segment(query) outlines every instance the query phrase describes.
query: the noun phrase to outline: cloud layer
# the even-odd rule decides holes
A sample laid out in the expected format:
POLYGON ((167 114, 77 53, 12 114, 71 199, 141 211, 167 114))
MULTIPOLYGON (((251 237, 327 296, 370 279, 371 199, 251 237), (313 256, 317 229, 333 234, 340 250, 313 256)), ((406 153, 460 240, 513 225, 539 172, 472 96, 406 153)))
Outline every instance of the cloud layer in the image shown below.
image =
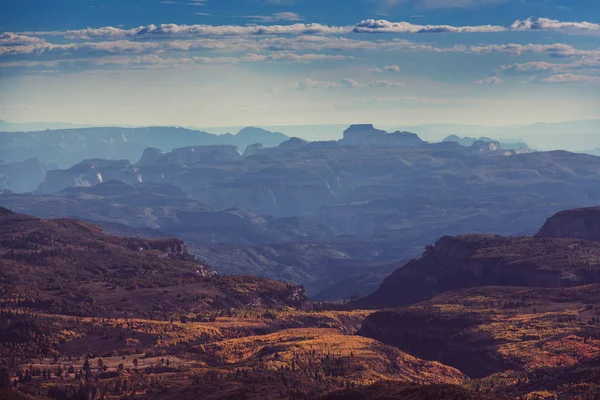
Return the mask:
MULTIPOLYGON (((538 37, 523 32, 544 31, 575 31, 585 33, 600 31, 600 24, 591 22, 567 22, 543 18, 518 20, 507 26, 489 24, 460 26, 446 24, 436 25, 424 25, 407 22, 392 22, 382 19, 366 19, 352 26, 333 26, 317 23, 299 23, 304 17, 288 11, 266 15, 251 15, 243 17, 259 23, 258 25, 206 25, 151 24, 128 29, 110 26, 75 30, 35 32, 6 32, 0 35, 0 67, 16 69, 41 68, 67 70, 71 67, 76 68, 140 67, 161 68, 205 64, 233 64, 271 62, 290 63, 339 62, 358 60, 365 62, 375 54, 380 61, 385 54, 393 55, 402 53, 467 54, 479 55, 498 54, 514 57, 527 55, 559 59, 571 59, 570 63, 561 64, 542 59, 536 61, 508 63, 498 67, 495 76, 474 81, 482 86, 503 82, 499 75, 536 74, 535 81, 547 83, 560 82, 574 83, 587 81, 582 76, 595 77, 594 73, 587 72, 600 57, 600 47, 577 47, 568 43, 527 43, 538 37), (522 38, 520 43, 487 43, 486 39, 478 40, 479 44, 460 44, 461 34, 489 36, 507 31, 522 38), (437 34, 458 34, 453 41, 446 40, 418 42, 419 34, 427 34, 427 38, 438 38, 437 34), (287 24, 267 24, 279 21, 291 22, 287 24), (413 36, 414 41, 400 35, 413 36)), ((362 84, 360 80, 308 80, 298 83, 299 88, 399 88, 405 83, 384 79, 362 84)), ((400 74, 403 70, 400 65, 376 61, 362 71, 384 74, 400 74)), ((565 35, 566 39, 577 35, 565 35)), ((586 82, 596 82, 595 78, 586 82)))

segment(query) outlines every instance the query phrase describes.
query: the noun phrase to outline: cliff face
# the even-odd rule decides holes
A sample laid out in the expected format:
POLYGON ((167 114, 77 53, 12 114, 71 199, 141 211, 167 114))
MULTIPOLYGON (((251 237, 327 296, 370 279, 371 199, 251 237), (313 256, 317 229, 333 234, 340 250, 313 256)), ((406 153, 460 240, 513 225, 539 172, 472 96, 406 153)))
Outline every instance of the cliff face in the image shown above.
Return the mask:
POLYGON ((429 299, 443 292, 481 286, 565 287, 586 284, 600 281, 600 244, 573 239, 520 238, 485 235, 468 235, 453 237, 444 237, 433 246, 428 246, 420 259, 411 261, 403 267, 398 269, 384 281, 379 290, 364 298, 356 301, 352 305, 358 307, 379 308, 401 306, 429 299))
POLYGON ((584 208, 559 212, 547 220, 536 236, 538 237, 553 238, 557 237, 570 238, 576 238, 595 241, 600 241, 600 207, 591 207, 589 208, 584 208))

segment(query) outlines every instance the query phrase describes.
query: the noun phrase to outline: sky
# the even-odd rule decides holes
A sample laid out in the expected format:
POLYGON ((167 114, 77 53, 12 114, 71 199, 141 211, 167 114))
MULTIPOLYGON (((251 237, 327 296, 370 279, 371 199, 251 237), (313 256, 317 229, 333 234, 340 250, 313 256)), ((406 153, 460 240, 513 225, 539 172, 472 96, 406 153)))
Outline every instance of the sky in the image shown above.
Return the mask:
POLYGON ((600 0, 146 0, 0 0, 0 119, 12 122, 64 122, 99 125, 176 125, 180 126, 289 125, 372 123, 384 125, 442 123, 504 125, 600 118, 600 0))

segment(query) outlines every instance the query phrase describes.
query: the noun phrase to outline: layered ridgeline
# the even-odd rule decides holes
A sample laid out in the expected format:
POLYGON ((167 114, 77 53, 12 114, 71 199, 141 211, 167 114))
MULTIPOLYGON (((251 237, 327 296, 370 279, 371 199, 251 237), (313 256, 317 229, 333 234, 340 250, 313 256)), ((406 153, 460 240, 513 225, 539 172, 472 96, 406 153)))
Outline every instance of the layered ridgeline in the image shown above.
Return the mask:
POLYGON ((504 237, 485 235, 474 235, 442 238, 433 246, 428 247, 421 258, 410 262, 387 278, 377 292, 353 303, 355 307, 387 308, 368 316, 359 331, 360 335, 376 339, 421 358, 443 362, 478 380, 476 386, 480 391, 489 389, 511 397, 583 399, 600 396, 600 388, 597 384, 600 369, 600 242, 580 238, 598 238, 597 207, 562 212, 550 218, 536 237, 504 237))
POLYGON ((85 159, 138 159, 143 150, 150 147, 168 151, 178 148, 189 146, 214 145, 230 145, 238 147, 242 152, 251 144, 260 143, 265 147, 276 146, 289 138, 284 134, 253 127, 244 128, 234 135, 230 134, 217 135, 201 131, 176 127, 140 127, 132 128, 110 127, 88 127, 84 128, 60 129, 29 132, 0 132, 0 160, 7 162, 20 162, 35 156, 43 163, 66 168, 85 159))
POLYGON ((75 217, 102 225, 107 232, 148 237, 176 237, 185 240, 192 252, 223 274, 250 274, 302 284, 314 299, 331 300, 363 296, 376 289, 382 279, 400 264, 419 254, 424 246, 443 236, 479 232, 506 235, 533 235, 548 216, 559 210, 598 204, 600 198, 600 158, 565 152, 544 152, 530 153, 505 149, 497 142, 476 141, 467 147, 455 142, 427 143, 409 131, 388 133, 369 125, 354 125, 347 129, 340 141, 308 142, 293 137, 272 148, 256 144, 248 148, 244 155, 232 145, 190 146, 166 151, 156 148, 146 148, 137 161, 89 159, 67 169, 51 170, 33 195, 8 193, 0 194, 0 204, 16 211, 43 217, 75 217))

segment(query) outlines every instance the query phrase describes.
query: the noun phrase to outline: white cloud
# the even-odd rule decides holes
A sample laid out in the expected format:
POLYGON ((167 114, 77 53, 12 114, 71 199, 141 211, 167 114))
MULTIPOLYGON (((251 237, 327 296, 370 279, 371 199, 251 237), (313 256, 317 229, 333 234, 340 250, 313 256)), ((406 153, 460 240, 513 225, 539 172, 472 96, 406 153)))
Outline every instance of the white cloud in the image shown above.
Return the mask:
POLYGON ((511 43, 509 44, 493 45, 471 46, 467 49, 455 46, 456 51, 468 51, 474 53, 505 53, 513 55, 520 55, 524 53, 543 53, 549 56, 554 57, 588 56, 600 56, 600 50, 584 50, 578 49, 570 45, 558 43, 548 45, 534 44, 526 44, 524 45, 511 43))
POLYGON ((362 21, 354 26, 353 31, 357 33, 459 33, 492 32, 499 32, 506 31, 507 27, 490 25, 470 26, 433 25, 419 25, 408 22, 392 22, 382 19, 378 20, 372 19, 368 19, 362 21))
POLYGON ((379 0, 382 6, 388 7, 411 2, 415 3, 419 6, 429 8, 466 8, 491 5, 502 3, 508 0, 379 0))
POLYGON ((254 25, 250 26, 234 25, 186 25, 170 24, 150 25, 129 29, 125 29, 114 27, 90 28, 79 30, 55 31, 27 32, 32 36, 61 36, 74 40, 86 40, 96 38, 123 38, 138 37, 142 38, 179 37, 241 36, 250 35, 280 35, 327 34, 342 34, 350 32, 352 28, 330 26, 314 23, 298 23, 287 25, 254 25))
POLYGON ((396 88, 405 86, 404 83, 396 81, 378 80, 368 83, 361 83, 353 79, 346 78, 339 80, 329 80, 323 81, 310 79, 306 79, 298 83, 296 87, 303 90, 310 89, 322 89, 343 88, 347 89, 366 88, 396 88))
POLYGON ((0 46, 16 46, 45 43, 45 40, 40 38, 24 35, 17 34, 10 32, 7 32, 0 34, 0 46))
POLYGON ((547 71, 551 71, 562 68, 565 64, 555 64, 546 62, 534 61, 536 62, 519 63, 515 63, 507 66, 503 65, 498 70, 498 72, 513 74, 526 74, 542 72, 547 71))
POLYGON ((301 81, 297 83, 297 88, 302 90, 313 89, 325 89, 340 88, 351 89, 363 86, 353 79, 347 78, 335 81, 333 80, 315 80, 308 78, 301 81))
POLYGON ((376 68, 369 70, 372 72, 381 73, 390 72, 399 73, 400 71, 400 67, 396 65, 388 65, 381 68, 376 68))
POLYGON ((159 44, 151 42, 136 42, 121 40, 118 41, 81 43, 59 44, 43 43, 39 44, 5 47, 0 47, 0 56, 31 55, 54 54, 61 55, 79 53, 85 53, 89 55, 98 54, 107 54, 140 53, 151 50, 155 50, 159 48, 159 44))
POLYGON ((315 54, 297 54, 286 52, 275 52, 268 54, 263 54, 249 53, 240 57, 192 57, 196 62, 209 63, 226 63, 249 62, 281 62, 304 63, 315 61, 339 61, 352 59, 353 57, 337 55, 315 54))
POLYGON ((600 76, 591 76, 575 74, 565 73, 567 74, 562 74, 552 75, 548 77, 544 78, 539 81, 542 83, 592 83, 597 84, 595 83, 600 83, 600 76))
POLYGON ((339 88, 343 87, 342 83, 338 81, 329 81, 315 80, 308 78, 301 81, 297 83, 297 88, 302 90, 313 89, 324 89, 339 88))
POLYGON ((494 85, 502 82, 502 79, 501 79, 497 77, 491 77, 484 79, 475 81, 476 84, 483 85, 494 85))
POLYGON ((248 18, 252 20, 252 21, 266 23, 272 22, 287 21, 301 21, 305 18, 296 13, 292 12, 280 12, 270 15, 252 15, 244 16, 244 18, 248 18))
POLYGON ((518 20, 513 23, 510 28, 514 30, 559 30, 563 29, 584 30, 600 30, 600 24, 587 22, 566 22, 544 18, 539 18, 535 21, 530 18, 523 20, 518 20))
POLYGON ((393 88, 404 87, 405 85, 404 83, 396 81, 381 80, 377 80, 369 84, 370 87, 387 88, 393 88))
POLYGON ((600 76, 595 75, 600 67, 600 57, 596 58, 585 57, 568 63, 551 63, 538 61, 523 63, 517 63, 509 65, 503 65, 495 71, 497 74, 520 75, 528 75, 532 77, 526 83, 572 83, 585 82, 596 83, 600 78, 600 76))
MULTIPOLYGON (((600 23, 582 22, 566 22, 544 18, 539 18, 536 20, 529 18, 524 20, 517 20, 509 26, 489 25, 462 26, 444 25, 421 25, 403 21, 397 22, 393 22, 383 19, 368 19, 360 22, 354 26, 353 31, 357 33, 403 33, 407 34, 416 33, 479 33, 502 32, 512 30, 516 31, 543 30, 567 30, 590 31, 596 31, 600 30, 600 23)), ((440 0, 441 3, 447 0, 440 0)))

